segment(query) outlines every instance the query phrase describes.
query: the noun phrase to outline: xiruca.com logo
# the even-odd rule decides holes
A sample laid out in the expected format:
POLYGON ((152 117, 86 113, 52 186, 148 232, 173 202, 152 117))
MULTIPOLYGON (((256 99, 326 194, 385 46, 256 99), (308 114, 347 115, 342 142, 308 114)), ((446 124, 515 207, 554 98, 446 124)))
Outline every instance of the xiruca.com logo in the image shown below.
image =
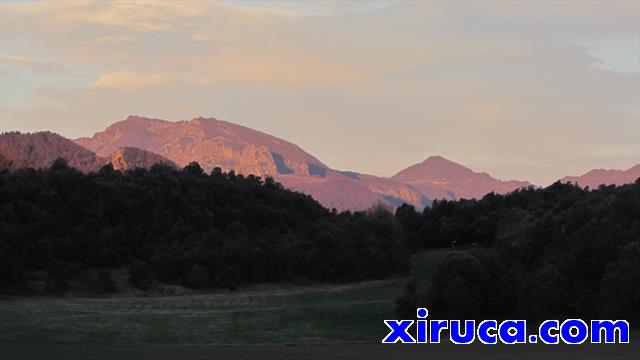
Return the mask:
POLYGON ((619 344, 629 343, 629 323, 625 320, 592 320, 590 324, 580 319, 568 319, 561 322, 557 320, 547 320, 541 323, 536 333, 528 333, 527 320, 506 320, 499 322, 495 320, 484 320, 478 323, 474 320, 426 320, 429 314, 427 308, 418 308, 416 313, 418 320, 383 320, 390 330, 387 336, 383 339, 381 343, 426 343, 437 344, 443 341, 443 332, 448 333, 452 344, 470 344, 477 340, 484 344, 522 344, 531 343, 558 344, 562 343, 575 345, 587 342, 594 343, 619 344))

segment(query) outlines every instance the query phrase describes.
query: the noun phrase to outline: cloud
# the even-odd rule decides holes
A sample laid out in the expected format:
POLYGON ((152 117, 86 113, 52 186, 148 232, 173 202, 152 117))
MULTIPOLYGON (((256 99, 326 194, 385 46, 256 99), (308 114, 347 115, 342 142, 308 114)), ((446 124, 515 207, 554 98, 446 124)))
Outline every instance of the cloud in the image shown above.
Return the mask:
POLYGON ((33 3, 25 3, 3 4, 3 11, 7 12, 7 16, 35 17, 50 25, 63 26, 75 26, 79 24, 120 28, 126 28, 141 31, 167 31, 175 28, 177 21, 184 18, 194 17, 202 14, 210 6, 208 2, 192 1, 183 2, 169 1, 158 2, 143 0, 133 1, 108 1, 103 2, 83 1, 48 1, 33 3))
POLYGON ((6 55, 2 55, 0 58, 0 63, 3 65, 13 65, 30 71, 38 74, 57 75, 68 75, 72 72, 65 66, 56 62, 48 62, 26 57, 22 57, 6 55))
POLYGON ((231 53, 215 57, 211 60, 197 61, 193 63, 200 72, 223 82, 253 85, 297 88, 311 86, 334 85, 340 84, 345 85, 352 84, 366 78, 372 74, 373 70, 362 67, 343 65, 336 65, 320 62, 304 56, 296 57, 265 54, 239 53, 231 53))
POLYGON ((221 43, 221 40, 211 33, 207 33, 197 32, 192 35, 192 37, 193 41, 206 43, 207 42, 216 44, 217 43, 221 43))
POLYGON ((44 1, 22 4, 2 2, 1 28, 3 124, 16 129, 55 127, 64 134, 83 136, 133 112, 171 120, 200 115, 222 117, 292 140, 334 167, 387 175, 430 154, 441 153, 502 178, 525 178, 543 184, 568 173, 580 173, 590 168, 638 160, 639 72, 640 55, 630 50, 639 42, 640 8, 639 2, 473 2, 249 2, 62 2, 44 1), (66 82, 54 75, 65 68, 91 75, 66 82), (13 90, 22 86, 33 86, 18 95, 13 90))
POLYGON ((126 71, 121 71, 117 72, 103 74, 91 84, 92 88, 123 90, 133 90, 146 88, 156 86, 167 80, 166 76, 158 74, 142 74, 126 71))
POLYGON ((100 36, 94 39, 93 43, 102 45, 107 44, 117 44, 134 43, 138 41, 137 37, 132 35, 120 34, 118 35, 106 35, 100 36))
POLYGON ((263 14, 287 16, 324 16, 341 15, 359 13, 363 13, 371 11, 382 10, 392 5, 391 1, 370 0, 362 1, 321 0, 294 1, 285 0, 266 0, 261 1, 221 1, 221 4, 240 10, 257 14, 263 14))

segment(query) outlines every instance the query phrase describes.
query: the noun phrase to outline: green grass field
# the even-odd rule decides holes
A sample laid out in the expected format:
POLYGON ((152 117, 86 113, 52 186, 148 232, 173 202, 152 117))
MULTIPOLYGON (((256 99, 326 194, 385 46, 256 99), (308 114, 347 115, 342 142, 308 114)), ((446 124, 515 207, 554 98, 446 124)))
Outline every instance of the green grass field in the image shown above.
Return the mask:
MULTIPOLYGON (((285 287, 263 290, 248 290, 228 293, 201 295, 154 297, 68 298, 29 298, 7 297, 0 299, 0 344, 81 344, 90 345, 193 344, 287 344, 377 342, 386 330, 382 320, 394 317, 394 301, 402 291, 406 279, 394 279, 353 284, 306 287, 285 287)), ((448 250, 435 250, 413 257, 414 268, 422 274, 429 274, 448 250)))
POLYGON ((404 279, 345 285, 238 292, 221 294, 165 297, 105 298, 6 298, 0 301, 0 344, 27 343, 109 345, 153 344, 234 344, 356 342, 377 340, 386 329, 380 320, 393 316, 394 300, 401 291, 404 279))
MULTIPOLYGON (((515 346, 454 346, 450 344, 391 346, 378 344, 387 331, 382 319, 394 318, 394 300, 401 292, 406 279, 396 279, 352 284, 305 287, 281 287, 216 294, 157 297, 67 298, 34 298, 8 297, 0 298, 0 359, 283 359, 419 359, 428 358, 459 359, 476 358, 481 359, 542 358, 555 359, 638 359, 640 353, 637 340, 630 345, 600 346, 589 345, 572 348, 566 346, 548 347, 537 345, 515 346)), ((438 262, 450 250, 439 250, 424 253, 414 258, 414 272, 427 275, 434 271, 438 262)))

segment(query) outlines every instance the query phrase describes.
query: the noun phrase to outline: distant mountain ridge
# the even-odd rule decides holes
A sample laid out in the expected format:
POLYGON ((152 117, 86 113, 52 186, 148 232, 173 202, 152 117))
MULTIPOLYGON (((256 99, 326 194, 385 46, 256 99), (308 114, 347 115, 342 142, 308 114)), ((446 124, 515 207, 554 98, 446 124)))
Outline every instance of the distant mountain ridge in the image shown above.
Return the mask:
MULTIPOLYGON (((435 199, 481 198, 489 192, 506 193, 532 184, 525 181, 502 181, 482 172, 477 172, 440 156, 432 156, 387 178, 347 171, 334 170, 295 144, 265 133, 225 121, 200 117, 189 120, 174 122, 137 116, 131 116, 112 124, 103 131, 73 141, 49 132, 31 134, 9 133, 0 135, 0 168, 47 167, 58 157, 66 158, 70 165, 84 172, 94 171, 110 162, 116 170, 124 170, 140 167, 148 168, 159 161, 181 167, 195 160, 208 172, 218 166, 225 170, 247 175, 272 176, 286 187, 309 194, 326 207, 341 210, 363 210, 377 203, 396 207, 405 202, 421 209, 435 199)), ((640 171, 640 164, 626 171, 610 170, 595 170, 580 177, 568 177, 561 179, 595 187, 594 183, 625 183, 634 181, 640 171)))
POLYGON ((447 199, 466 198, 480 198, 489 192, 506 193, 513 191, 519 188, 531 186, 532 184, 526 181, 504 181, 496 179, 483 172, 479 173, 440 156, 431 156, 422 162, 411 166, 397 173, 391 179, 411 185, 419 191, 431 198, 443 198, 447 199))
POLYGON ((92 137, 76 139, 76 143, 95 152, 101 156, 106 156, 121 147, 134 147, 147 150, 166 157, 181 165, 185 165, 192 161, 197 161, 208 172, 218 165, 224 169, 234 169, 237 173, 258 175, 273 174, 291 174, 310 175, 321 174, 328 168, 314 157, 303 151, 296 145, 261 132, 245 127, 213 118, 198 117, 188 121, 173 122, 130 115, 127 119, 114 123, 101 132, 96 133, 92 137), (286 159, 281 154, 287 154, 286 159))
POLYGON ((96 171, 105 165, 111 163, 115 170, 127 170, 137 168, 148 168, 157 163, 164 163, 175 166, 171 161, 161 156, 145 150, 130 147, 118 148, 106 157, 98 156, 93 152, 57 134, 50 132, 22 133, 14 132, 10 133, 0 134, 0 170, 5 168, 14 169, 27 167, 38 168, 48 168, 58 157, 66 160, 70 166, 84 172, 96 171))
POLYGON ((617 170, 593 169, 579 176, 568 176, 561 179, 560 181, 564 183, 570 182, 583 187, 596 188, 601 185, 620 185, 635 182, 640 176, 640 164, 637 164, 626 170, 617 170))
POLYGON ((0 155, 5 158, 5 167, 12 169, 26 167, 41 168, 48 167, 58 158, 64 158, 73 167, 84 172, 95 171, 107 163, 106 159, 99 157, 93 152, 57 134, 48 131, 29 134, 24 134, 15 132, 0 134, 0 155))
POLYGON ((285 186, 311 195, 325 206, 342 210, 363 210, 379 202, 394 206, 405 202, 421 208, 430 203, 429 199, 408 185, 392 180, 369 175, 349 176, 341 172, 330 168, 319 160, 296 145, 268 134, 235 124, 213 118, 198 117, 191 120, 173 122, 130 115, 127 119, 115 123, 90 137, 75 139, 76 143, 93 151, 104 157, 118 147, 131 146, 147 150, 165 157, 182 167, 192 161, 197 161, 205 171, 210 171, 217 166, 226 171, 232 170, 238 173, 273 177, 285 186))

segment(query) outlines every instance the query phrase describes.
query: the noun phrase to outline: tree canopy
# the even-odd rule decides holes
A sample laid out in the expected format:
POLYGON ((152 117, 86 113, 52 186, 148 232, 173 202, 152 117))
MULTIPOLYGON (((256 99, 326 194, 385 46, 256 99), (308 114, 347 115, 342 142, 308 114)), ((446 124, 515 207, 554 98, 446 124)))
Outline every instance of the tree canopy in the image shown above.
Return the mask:
POLYGON ((407 206, 398 209, 396 215, 414 248, 423 249, 454 246, 462 250, 452 251, 444 258, 431 278, 425 279, 418 273, 398 301, 398 312, 410 317, 417 306, 427 306, 443 318, 523 318, 537 320, 552 318, 619 318, 640 323, 640 179, 633 184, 618 186, 602 186, 594 190, 584 189, 575 185, 556 183, 544 189, 522 189, 506 195, 489 194, 480 200, 438 201, 420 213, 407 206), (415 281, 426 281, 431 284, 420 291, 415 281))
POLYGON ((373 212, 343 213, 327 210, 309 196, 285 189, 272 179, 226 173, 217 168, 207 175, 196 162, 180 170, 162 165, 122 172, 106 166, 94 173, 82 174, 59 159, 47 170, 24 169, 0 172, 0 290, 10 292, 27 281, 30 272, 45 271, 51 280, 64 280, 80 270, 130 267, 131 283, 143 289, 149 284, 149 277, 164 282, 198 288, 231 288, 250 283, 286 281, 352 281, 383 277, 406 270, 408 254, 391 213, 383 208, 373 212))
POLYGON ((0 172, 0 293, 27 292, 31 274, 46 273, 46 291, 62 295, 70 288, 65 280, 87 269, 99 270, 94 283, 101 293, 115 292, 111 269, 127 268, 130 284, 147 290, 155 281, 194 288, 234 288, 253 283, 276 282, 342 282, 381 278, 409 272, 409 254, 437 248, 453 248, 429 275, 414 273, 397 303, 398 314, 413 317, 416 307, 427 307, 443 318, 523 318, 537 320, 548 318, 620 318, 640 323, 640 181, 624 186, 602 186, 593 190, 559 182, 543 189, 527 188, 505 195, 489 194, 480 200, 436 201, 422 212, 404 204, 393 214, 381 205, 364 212, 338 212, 326 209, 309 196, 285 189, 273 179, 225 172, 216 167, 209 175, 195 162, 180 170, 164 165, 121 172, 109 166, 85 175, 59 160, 46 170, 24 169, 0 172), (417 280, 429 286, 416 286, 417 280))

